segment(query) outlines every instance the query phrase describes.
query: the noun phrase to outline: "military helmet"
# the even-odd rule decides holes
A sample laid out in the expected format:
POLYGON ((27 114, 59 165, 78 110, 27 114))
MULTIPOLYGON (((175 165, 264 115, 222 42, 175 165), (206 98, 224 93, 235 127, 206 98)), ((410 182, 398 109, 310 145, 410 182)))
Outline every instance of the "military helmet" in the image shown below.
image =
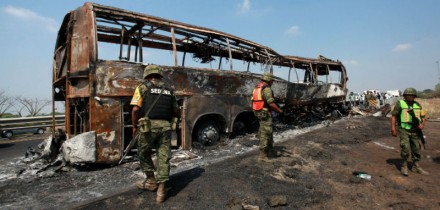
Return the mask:
POLYGON ((403 93, 403 95, 412 95, 417 96, 417 92, 415 88, 406 88, 403 93))
POLYGON ((144 70, 143 77, 144 79, 148 76, 152 74, 157 74, 163 77, 163 73, 161 69, 156 65, 152 64, 149 64, 151 65, 146 66, 144 70))
POLYGON ((269 72, 264 72, 261 78, 261 80, 267 81, 269 82, 273 80, 273 74, 269 72))

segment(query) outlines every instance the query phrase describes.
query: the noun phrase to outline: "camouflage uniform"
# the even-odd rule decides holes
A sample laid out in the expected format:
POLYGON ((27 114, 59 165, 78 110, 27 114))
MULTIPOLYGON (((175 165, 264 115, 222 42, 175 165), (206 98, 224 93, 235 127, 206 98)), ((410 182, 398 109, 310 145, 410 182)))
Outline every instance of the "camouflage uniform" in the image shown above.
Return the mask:
MULTIPOLYGON (((254 113, 258 120, 260 125, 258 133, 259 139, 259 144, 260 150, 265 150, 266 152, 271 149, 272 149, 273 145, 273 129, 272 116, 269 109, 268 108, 264 108, 261 110, 257 110, 259 111, 254 110, 254 113)), ((271 88, 268 86, 263 89, 262 94, 264 99, 267 104, 274 102, 274 100, 271 88)))
POLYGON ((152 128, 151 132, 144 134, 140 136, 139 141, 138 155, 139 157, 141 170, 146 174, 149 172, 154 172, 155 170, 154 164, 151 157, 152 153, 152 149, 156 149, 157 159, 157 173, 156 178, 157 182, 164 182, 169 180, 169 176, 170 168, 169 160, 171 159, 171 132, 170 122, 163 120, 151 120, 151 124, 152 128))
MULTIPOLYGON (((154 172, 155 170, 154 164, 151 157, 152 153, 152 149, 156 149, 157 163, 157 174, 156 179, 158 183, 165 182, 169 180, 169 176, 170 168, 169 160, 171 159, 171 132, 172 134, 171 124, 169 120, 156 119, 150 119, 151 125, 151 132, 145 133, 141 133, 138 144, 138 154, 140 161, 140 166, 142 171, 146 174, 149 172, 154 172)), ((144 85, 142 84, 137 87, 131 103, 133 105, 141 107, 142 103, 142 94, 149 89, 144 85)), ((163 87, 165 84, 161 81, 153 79, 152 78, 151 83, 158 87, 163 87)), ((178 113, 178 106, 175 98, 173 94, 172 101, 174 113, 178 113)))
MULTIPOLYGON (((396 117, 397 121, 399 135, 400 137, 401 157, 405 160, 409 159, 411 153, 412 161, 416 162, 420 161, 421 157, 421 153, 420 152, 421 146, 420 144, 421 138, 416 132, 415 128, 411 129, 405 129, 400 126, 400 116, 402 109, 399 101, 397 101, 395 105, 393 112, 392 110, 392 115, 396 117)), ((425 115, 423 109, 420 116, 424 119, 425 115)), ((418 102, 413 102, 416 103, 418 102)))

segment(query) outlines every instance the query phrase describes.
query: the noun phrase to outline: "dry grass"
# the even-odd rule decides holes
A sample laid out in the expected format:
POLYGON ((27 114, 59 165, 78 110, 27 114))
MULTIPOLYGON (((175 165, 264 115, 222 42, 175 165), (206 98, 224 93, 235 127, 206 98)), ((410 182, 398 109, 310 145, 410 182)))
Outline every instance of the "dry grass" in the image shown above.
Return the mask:
POLYGON ((430 119, 440 119, 440 98, 428 99, 419 99, 419 98, 415 100, 421 103, 423 109, 425 110, 427 118, 430 119))

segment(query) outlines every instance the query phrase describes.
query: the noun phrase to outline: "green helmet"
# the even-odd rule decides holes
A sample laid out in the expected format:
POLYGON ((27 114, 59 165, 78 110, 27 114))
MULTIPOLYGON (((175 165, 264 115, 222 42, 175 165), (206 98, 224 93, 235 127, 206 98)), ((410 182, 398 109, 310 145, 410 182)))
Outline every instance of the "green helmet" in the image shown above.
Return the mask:
POLYGON ((163 77, 163 73, 161 69, 156 65, 152 64, 149 64, 151 65, 146 66, 144 70, 143 77, 144 79, 148 76, 152 74, 157 74, 163 77))
POLYGON ((406 88, 403 93, 403 95, 412 95, 417 96, 417 92, 415 88, 406 88))
POLYGON ((273 80, 273 74, 269 72, 264 72, 261 78, 261 80, 267 81, 269 82, 273 80))

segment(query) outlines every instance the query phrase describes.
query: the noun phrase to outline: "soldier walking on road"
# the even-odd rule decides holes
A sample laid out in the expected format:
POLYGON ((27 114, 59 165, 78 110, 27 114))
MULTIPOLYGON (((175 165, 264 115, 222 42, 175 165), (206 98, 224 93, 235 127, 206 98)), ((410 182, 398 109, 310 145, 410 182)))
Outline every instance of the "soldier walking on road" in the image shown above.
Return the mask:
POLYGON ((426 120, 424 111, 421 106, 418 102, 414 100, 417 95, 417 91, 413 88, 406 88, 403 93, 404 99, 397 101, 394 110, 392 111, 391 126, 391 130, 392 136, 397 136, 396 125, 398 126, 398 130, 400 137, 401 156, 403 160, 401 172, 404 176, 408 176, 408 160, 411 154, 412 159, 413 163, 412 171, 420 174, 429 175, 429 173, 425 171, 419 166, 419 162, 421 158, 421 141, 423 137, 421 130, 423 130, 426 120), (415 116, 418 119, 414 119, 415 116))
POLYGON ((156 201, 160 203, 165 200, 166 192, 166 183, 169 179, 170 167, 169 161, 171 158, 171 145, 172 123, 173 117, 179 117, 179 109, 172 89, 165 84, 162 80, 163 74, 162 70, 156 65, 148 65, 144 70, 143 76, 145 82, 137 86, 130 104, 133 105, 132 114, 133 136, 140 132, 138 144, 138 154, 140 162, 140 168, 146 175, 146 179, 141 181, 136 182, 136 186, 140 189, 155 191, 157 188, 157 196, 156 201), (157 170, 155 167, 151 157, 154 148, 156 150, 157 164, 157 170), (158 176, 153 175, 156 170, 158 176))
POLYGON ((272 111, 282 114, 283 112, 274 102, 273 92, 271 88, 273 81, 273 76, 270 72, 265 72, 262 76, 261 82, 254 88, 252 98, 252 106, 255 115, 259 121, 259 132, 258 130, 260 152, 258 158, 259 161, 268 161, 268 153, 273 154, 273 138, 272 111))

